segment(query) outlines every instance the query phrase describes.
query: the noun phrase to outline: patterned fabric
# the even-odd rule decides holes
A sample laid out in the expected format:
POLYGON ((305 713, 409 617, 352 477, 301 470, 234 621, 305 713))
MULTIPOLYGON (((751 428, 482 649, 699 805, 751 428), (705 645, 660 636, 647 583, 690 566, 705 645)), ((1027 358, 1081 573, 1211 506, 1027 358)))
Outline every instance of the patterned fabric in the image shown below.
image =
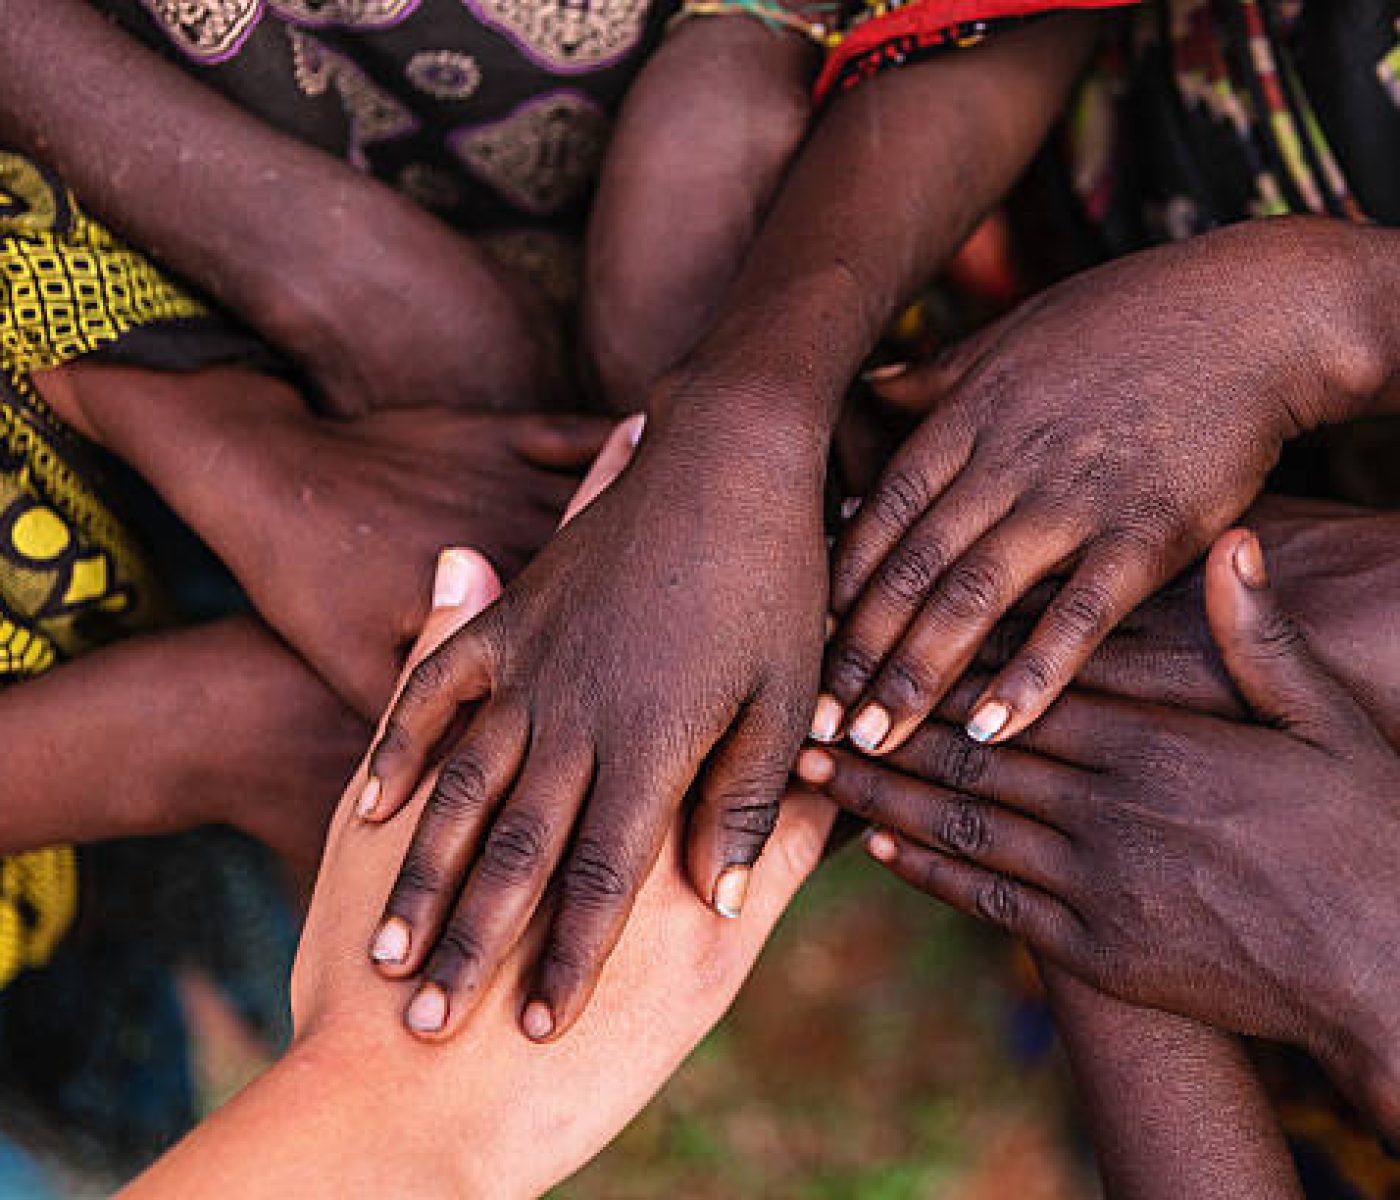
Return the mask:
POLYGON ((817 101, 825 100, 833 91, 850 88, 889 68, 916 62, 948 50, 969 48, 992 36, 1045 16, 1078 9, 1104 9, 1133 6, 1140 0, 866 0, 865 6, 849 16, 836 47, 828 57, 815 88, 817 101))

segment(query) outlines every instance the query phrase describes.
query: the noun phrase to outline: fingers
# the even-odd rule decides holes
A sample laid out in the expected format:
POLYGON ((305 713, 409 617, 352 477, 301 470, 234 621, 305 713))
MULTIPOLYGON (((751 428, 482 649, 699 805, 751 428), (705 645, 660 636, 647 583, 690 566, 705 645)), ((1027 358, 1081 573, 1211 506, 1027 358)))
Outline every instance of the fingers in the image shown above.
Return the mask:
POLYGON ((430 612, 407 659, 406 669, 410 669, 465 625, 475 616, 495 601, 501 591, 501 582, 490 562, 478 552, 470 548, 450 547, 440 552, 436 569, 430 612))
POLYGON ((576 836, 559 875, 558 906, 539 958, 535 980, 522 1015, 522 1028, 533 1041, 549 1041, 562 1035, 575 1023, 591 997, 606 962, 621 935, 640 888, 650 872, 673 819, 677 804, 639 803, 637 798, 654 795, 664 787, 660 780, 630 763, 622 767, 603 763, 576 836))
POLYGON ((1139 542, 1117 538, 1095 541, 1069 580, 1059 589, 1025 643, 993 681, 975 707, 967 726, 969 735, 980 741, 1001 741, 1014 736, 1037 720, 1062 692, 1112 629, 1162 582, 1163 563, 1139 542))
POLYGON ((371 947, 371 958, 386 975, 397 978, 418 970, 437 938, 465 874, 501 801, 515 777, 524 752, 528 730, 524 715, 515 710, 495 704, 480 713, 470 730, 431 783, 431 791, 389 897, 371 947))
MULTIPOLYGON (((955 483, 939 502, 936 511, 919 519, 897 545, 891 545, 828 646, 824 666, 824 687, 811 734, 820 741, 834 740, 844 722, 846 710, 859 699, 886 656, 940 580, 988 528, 1003 517, 1011 499, 970 483, 955 483)), ((834 557, 834 590, 843 589, 856 547, 846 534, 834 557)), ((865 518, 872 500, 867 500, 853 518, 852 527, 865 518)), ((879 743, 888 730, 875 730, 880 736, 864 740, 879 743)), ((884 518, 872 518, 878 531, 884 518)), ((837 612, 847 611, 834 602, 837 612)))
POLYGON ((794 749, 786 716, 755 702, 736 722, 734 728, 719 745, 701 775, 699 802, 691 816, 687 842, 687 870, 700 898, 724 918, 737 919, 744 909, 752 872, 777 821, 794 749))
POLYGON ((994 803, 928 783, 890 768, 884 763, 848 753, 809 749, 799 758, 798 775, 806 783, 823 788, 842 808, 879 826, 891 828, 925 845, 940 849, 1062 896, 1070 884, 1072 865, 1069 843, 1062 833, 994 803))
POLYGON ((851 738, 867 753, 884 753, 900 745, 930 714, 948 687, 961 675, 1000 619, 1025 592, 1079 548, 1077 531, 1028 512, 1001 523, 938 577, 902 640, 880 668, 853 711, 851 738), (883 738, 875 742, 868 735, 885 729, 883 738))
POLYGON ((560 524, 565 526, 604 491, 620 474, 630 461, 644 430, 646 416, 639 414, 623 421, 613 430, 568 506, 560 524))
POLYGON ((412 666, 381 727, 370 755, 368 775, 355 809, 359 818, 381 822, 396 814, 407 801, 428 767, 430 755, 451 726, 462 705, 485 697, 492 689, 495 659, 483 622, 490 617, 490 609, 484 617, 477 617, 412 666))
POLYGON ((904 443, 842 533, 833 560, 832 608, 839 614, 846 614, 867 586, 876 569, 948 487, 971 456, 973 436, 962 423, 935 413, 904 443))
POLYGON ((584 416, 532 416, 519 418, 512 430, 511 445, 518 454, 528 462, 545 470, 566 471, 582 471, 599 455, 613 430, 613 424, 608 418, 584 416))
POLYGON ((1230 675, 1247 704, 1260 719, 1320 744, 1335 740, 1338 733, 1370 726, 1369 720, 1358 702, 1331 676, 1314 655, 1297 621, 1280 609, 1270 582, 1258 537, 1248 530, 1234 529, 1221 536, 1211 550, 1206 567, 1206 610, 1211 629, 1230 675))
MULTIPOLYGON (((488 984, 525 931, 567 846, 571 822, 558 800, 563 795, 583 795, 592 780, 592 762, 586 755, 573 762, 551 762, 537 754, 529 759, 509 800, 483 838, 469 879, 445 929, 432 931, 433 950, 421 985, 405 1011, 405 1022, 411 1032, 430 1039, 452 1036, 469 1017, 488 984)), ((466 870, 465 862, 458 864, 458 880, 466 870)))
POLYGON ((969 916, 988 923, 1030 944, 1032 948, 1062 962, 1081 958, 1086 935, 1077 914, 1064 903, 1036 889, 943 852, 921 846, 909 838, 882 830, 872 834, 866 843, 870 854, 905 882, 969 916))

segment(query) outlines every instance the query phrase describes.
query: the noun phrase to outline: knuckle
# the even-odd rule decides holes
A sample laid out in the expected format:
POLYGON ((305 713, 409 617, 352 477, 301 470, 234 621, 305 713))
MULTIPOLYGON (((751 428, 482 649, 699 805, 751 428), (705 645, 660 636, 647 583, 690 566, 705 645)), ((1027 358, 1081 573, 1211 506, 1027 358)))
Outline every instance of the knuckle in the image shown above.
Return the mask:
POLYGON ((494 882, 508 885, 522 883, 535 874, 543 864, 548 835, 548 826, 544 819, 531 812, 511 810, 501 815, 488 837, 482 852, 480 869, 484 876, 494 882))
POLYGON ((1107 634, 1114 605, 1114 598, 1107 588, 1097 583, 1083 582, 1068 585, 1060 592, 1051 608, 1053 626, 1060 636, 1076 641, 1095 639, 1107 634))
POLYGON ((847 693, 858 691, 876 670, 879 662, 873 654, 855 643, 843 640, 830 654, 827 669, 829 683, 835 689, 843 690, 847 693))
POLYGON ((411 848, 401 866, 394 888, 394 897, 401 898, 434 894, 442 890, 445 882, 443 873, 437 864, 421 849, 411 848))
POLYGON ((377 764, 386 758, 399 756, 407 752, 411 745, 412 740, 406 727, 395 712, 386 722, 375 748, 374 758, 377 764))
POLYGON ((974 801, 964 799, 953 806, 942 822, 938 835, 943 842, 956 853, 970 858, 985 854, 989 848, 991 839, 989 825, 982 807, 974 801))
POLYGON ((883 772, 873 767, 860 767, 852 772, 853 776, 847 788, 842 791, 843 808, 862 819, 876 819, 886 810, 884 776, 883 772))
POLYGON ((929 778, 954 791, 971 791, 985 779, 989 767, 991 751, 988 747, 975 741, 958 730, 940 728, 936 736, 930 738, 925 746, 921 765, 929 778))
POLYGON ((929 500, 928 490, 922 475, 916 471, 896 470, 884 479, 867 503, 871 514, 888 532, 900 532, 927 507, 929 500))
POLYGON ((1010 881, 1001 876, 994 876, 978 886, 975 897, 976 911, 985 919, 1004 928, 1013 928, 1019 925, 1023 907, 1019 891, 1010 881))
POLYGON ((1256 632, 1256 642, 1260 650, 1265 654, 1276 656, 1287 656, 1297 651, 1305 642, 1305 635, 1301 626, 1290 614, 1275 609, 1262 618, 1256 632))
POLYGON ((579 841, 563 876, 561 887, 565 902, 583 908, 597 908, 614 907, 634 890, 631 873, 623 871, 612 862, 607 846, 597 839, 585 838, 579 841))
POLYGON ((983 619, 999 609, 1005 588, 1005 570, 1000 564, 986 559, 965 562, 952 569, 943 582, 941 594, 942 606, 949 615, 958 621, 983 619))
POLYGON ((1042 651, 1024 648, 1017 658, 1015 668, 1034 692, 1039 693, 1049 692, 1057 685, 1060 675, 1059 665, 1042 651))
POLYGON ((723 831, 738 840, 759 843, 766 841, 777 824, 780 812, 780 803, 774 796, 757 798, 729 799, 723 806, 720 824, 723 831))
POLYGON ((887 560, 878 577, 878 586, 889 598, 904 606, 916 605, 928 593, 942 572, 944 560, 936 543, 920 542, 896 550, 887 560))
POLYGON ((485 959, 484 947, 475 932, 459 919, 452 922, 440 937, 434 956, 434 968, 432 973, 437 981, 458 983, 485 959))
POLYGON ((483 811, 488 801, 488 786, 485 771, 477 760, 466 755, 453 758, 443 769, 428 801, 428 810, 438 819, 454 822, 470 819, 483 811))
POLYGON ((915 659, 900 656, 887 664, 877 685, 880 696, 891 707, 898 710, 912 710, 927 707, 935 690, 933 682, 923 664, 915 659))
POLYGON ((551 982, 555 989, 567 988, 578 984, 589 974, 594 960, 592 955, 587 952, 576 936, 566 934, 553 936, 540 958, 540 973, 551 982))
POLYGON ((404 689, 404 698, 409 704, 418 705, 434 697, 449 685, 451 675, 447 662, 442 650, 438 650, 426 657, 416 664, 410 673, 404 689))

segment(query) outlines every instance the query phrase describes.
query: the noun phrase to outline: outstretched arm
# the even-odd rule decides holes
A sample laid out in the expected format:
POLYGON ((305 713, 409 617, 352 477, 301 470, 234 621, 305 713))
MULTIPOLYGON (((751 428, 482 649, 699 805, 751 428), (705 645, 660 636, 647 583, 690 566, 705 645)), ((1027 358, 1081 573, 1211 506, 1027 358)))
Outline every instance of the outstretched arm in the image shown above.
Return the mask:
POLYGON ((556 398, 561 386, 556 355, 539 333, 551 327, 531 298, 504 280, 472 244, 389 188, 256 119, 119 30, 81 0, 0 0, 0 136, 57 171, 86 207, 136 245, 233 311, 308 370, 333 410, 350 415, 389 405, 520 406, 556 398))
POLYGON ((1060 970, 1042 964, 1042 974, 1081 1095, 1107 1193, 1116 1200, 1210 1200, 1224 1196, 1248 1196, 1256 1200, 1291 1200, 1302 1195, 1288 1153, 1263 1090, 1236 1040, 1200 1024, 1154 1010, 1133 1007, 1099 993, 1060 970))

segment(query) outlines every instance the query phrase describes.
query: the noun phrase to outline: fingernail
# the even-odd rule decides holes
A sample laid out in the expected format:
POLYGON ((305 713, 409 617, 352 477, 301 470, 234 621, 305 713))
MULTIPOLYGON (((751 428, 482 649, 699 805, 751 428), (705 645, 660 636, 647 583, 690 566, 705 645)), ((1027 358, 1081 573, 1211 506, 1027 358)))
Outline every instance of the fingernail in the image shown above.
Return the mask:
POLYGON ((406 921, 398 917, 390 917, 383 922, 378 931, 372 944, 371 955, 373 961, 380 964, 397 965, 406 961, 410 944, 411 930, 406 921))
POLYGON ((817 741, 827 743, 833 742, 837 739, 844 714, 843 708, 833 696, 824 693, 818 697, 810 730, 810 737, 817 741))
POLYGON ((634 448, 639 444, 646 425, 646 414, 639 414, 630 419, 631 424, 627 435, 630 446, 634 448))
POLYGON ((528 1003, 522 1013, 521 1026, 527 1037, 534 1041, 544 1041, 553 1034, 555 1027, 554 1017, 548 1005, 541 1001, 536 1000, 528 1003))
POLYGON ((881 863, 891 863, 897 856, 897 843, 892 835, 882 830, 874 830, 866 838, 867 849, 871 856, 881 863))
POLYGON ((839 623, 836 617, 832 614, 828 613, 825 618, 825 640, 829 641, 839 627, 839 623))
POLYGON ((1252 590, 1262 590, 1268 587, 1268 576, 1261 545, 1257 536, 1251 533, 1238 544, 1234 551, 1232 558, 1236 574, 1243 584, 1252 590))
POLYGON ((440 985, 429 983, 423 985, 414 996, 406 1012, 405 1020, 410 1029, 418 1033, 437 1033, 444 1027, 448 1013, 448 1002, 446 994, 440 985))
POLYGON ((820 785, 827 783, 835 776, 835 761, 829 753, 823 750, 809 747, 801 752, 796 763, 796 773, 800 779, 809 784, 820 785))
POLYGON ((371 775, 366 782, 357 800, 355 810, 358 817, 365 820, 373 815, 378 805, 382 792, 382 782, 376 777, 371 775))
POLYGON ((875 383, 888 381, 899 377, 909 371, 911 363, 906 362, 890 362, 871 369, 863 373, 862 378, 867 382, 875 383))
POLYGON ((857 717, 850 730, 849 737, 854 744, 863 750, 872 753, 877 751, 890 730, 891 720, 889 714, 883 707, 877 704, 869 704, 857 717))
POLYGON ((732 866, 722 872, 714 888, 713 906, 720 915, 728 919, 736 919, 741 915, 746 899, 751 876, 751 868, 744 866, 732 866))
POLYGON ((435 609, 458 607, 466 601, 471 585, 473 574, 473 564, 471 558, 460 549, 450 548, 440 552, 435 575, 432 604, 435 609))
POLYGON ((966 726, 966 733, 974 740, 981 743, 986 743, 999 734, 1008 722, 1011 714, 1008 706, 998 701, 989 701, 976 710, 966 726))
POLYGON ((862 502, 862 498, 858 496, 845 497, 840 506, 840 515, 843 520, 849 520, 859 511, 862 502))

